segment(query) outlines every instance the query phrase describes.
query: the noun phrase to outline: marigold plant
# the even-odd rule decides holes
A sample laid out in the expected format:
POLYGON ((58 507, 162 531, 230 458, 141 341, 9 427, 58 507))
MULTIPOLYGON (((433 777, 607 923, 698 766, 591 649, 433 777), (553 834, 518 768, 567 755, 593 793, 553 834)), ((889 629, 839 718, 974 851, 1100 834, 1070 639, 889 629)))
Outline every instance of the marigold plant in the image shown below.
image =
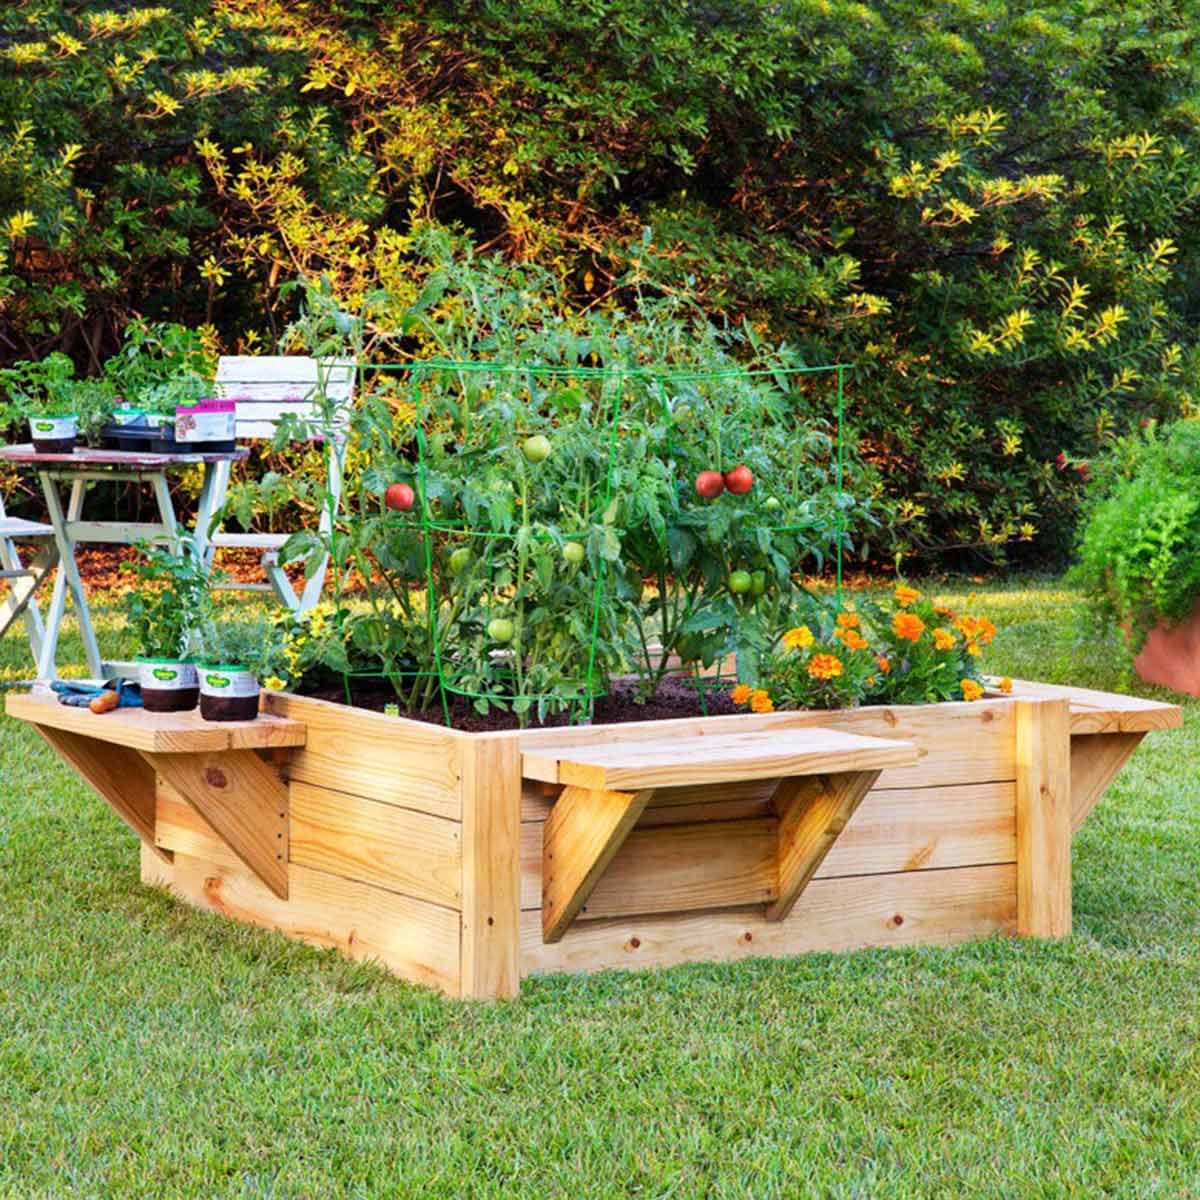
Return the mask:
MULTIPOLYGON (((758 662, 756 679, 742 681, 731 693, 733 702, 758 712, 784 709, 852 707, 862 703, 906 704, 979 699, 986 693, 979 663, 983 648, 992 643, 997 629, 990 620, 937 607, 917 589, 902 583, 884 603, 863 602, 860 611, 839 608, 833 601, 814 600, 803 624, 795 624, 779 635, 776 647, 758 662)), ((1007 695, 1013 688, 1006 676, 999 689, 1007 695)))

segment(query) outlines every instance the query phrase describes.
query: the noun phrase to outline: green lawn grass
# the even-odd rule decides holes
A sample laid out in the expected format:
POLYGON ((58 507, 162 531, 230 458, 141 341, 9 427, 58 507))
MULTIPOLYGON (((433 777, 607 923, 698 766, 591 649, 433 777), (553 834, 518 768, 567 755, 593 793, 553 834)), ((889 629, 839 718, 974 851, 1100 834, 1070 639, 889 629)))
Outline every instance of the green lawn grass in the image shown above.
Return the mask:
MULTIPOLYGON (((447 1001, 361 965, 188 909, 139 884, 135 841, 27 728, 3 719, 0 751, 0 1196, 228 1197, 555 1196, 1182 1196, 1200 1194, 1200 786, 1200 706, 1188 704, 1185 729, 1151 736, 1075 841, 1075 935, 1058 944, 996 939, 953 949, 830 955, 528 981, 518 1001, 491 1006, 447 1001)), ((1123 683, 1110 650, 1076 632, 1077 600, 1052 582, 1017 579, 979 589, 977 608, 1003 626, 988 665, 999 672, 1113 688, 1123 683)), ((27 647, 13 634, 0 645, 0 665, 19 676, 27 647)), ((119 639, 112 616, 100 613, 106 648, 119 639)))

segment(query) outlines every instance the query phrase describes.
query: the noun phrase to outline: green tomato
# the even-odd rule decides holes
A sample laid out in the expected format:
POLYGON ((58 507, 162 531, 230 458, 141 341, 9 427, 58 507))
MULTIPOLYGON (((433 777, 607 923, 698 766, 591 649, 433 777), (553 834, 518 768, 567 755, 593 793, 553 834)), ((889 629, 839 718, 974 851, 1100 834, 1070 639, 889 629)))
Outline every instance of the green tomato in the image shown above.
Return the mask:
POLYGON ((776 497, 772 496, 767 498, 764 503, 764 510, 770 512, 775 512, 779 510, 781 506, 780 502, 776 497))
POLYGON ((514 635, 515 629, 512 621, 506 618, 492 618, 487 627, 488 637, 495 642, 504 644, 510 642, 514 635))
POLYGON ((739 595, 749 592, 752 586, 752 576, 748 571, 738 570, 731 573, 728 580, 728 586, 731 593, 739 595))
POLYGON ((767 578, 765 570, 756 570, 751 573, 751 592, 755 597, 761 596, 765 593, 767 584, 767 578))
POLYGON ((536 464, 540 463, 549 457, 552 447, 550 440, 545 435, 535 435, 525 440, 522 446, 522 451, 528 462, 536 464))
POLYGON ((585 551, 584 546, 577 542, 571 541, 565 543, 562 548, 562 555, 564 560, 571 565, 579 565, 584 561, 585 555, 585 551))
POLYGON ((451 574, 455 576, 459 575, 470 564, 472 557, 472 552, 466 547, 460 547, 451 554, 448 561, 448 566, 451 574))

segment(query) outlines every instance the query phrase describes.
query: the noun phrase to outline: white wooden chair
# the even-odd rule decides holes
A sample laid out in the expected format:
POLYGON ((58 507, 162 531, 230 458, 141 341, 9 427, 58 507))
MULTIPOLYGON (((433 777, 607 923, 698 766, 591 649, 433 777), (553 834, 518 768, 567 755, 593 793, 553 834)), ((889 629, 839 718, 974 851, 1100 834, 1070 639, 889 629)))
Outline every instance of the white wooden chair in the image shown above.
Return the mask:
MULTIPOLYGON (((0 607, 0 638, 18 618, 23 619, 34 661, 40 664, 45 631, 43 620, 34 597, 37 590, 58 564, 59 558, 53 527, 46 524, 8 517, 0 496, 0 577, 9 583, 8 593, 0 607), (23 564, 15 544, 16 540, 41 542, 42 546, 28 565, 23 564)), ((51 661, 48 674, 53 677, 54 665, 51 661)))
MULTIPOLYGON (((326 479, 332 503, 323 506, 318 525, 320 534, 330 533, 341 495, 345 444, 344 432, 352 402, 356 371, 353 361, 323 361, 301 356, 226 356, 219 359, 216 381, 221 397, 237 401, 236 434, 239 441, 272 439, 279 421, 290 413, 304 423, 306 440, 324 442, 326 479), (335 413, 333 437, 325 440, 319 389, 324 391, 327 412, 335 413)), ((217 586, 224 589, 274 593, 283 605, 301 614, 318 603, 328 566, 328 556, 297 593, 279 561, 279 552, 291 534, 229 533, 219 530, 210 536, 214 548, 246 548, 261 550, 266 583, 240 583, 232 581, 217 586)), ((225 502, 231 466, 226 462, 217 468, 221 473, 198 515, 197 528, 206 528, 225 502)))

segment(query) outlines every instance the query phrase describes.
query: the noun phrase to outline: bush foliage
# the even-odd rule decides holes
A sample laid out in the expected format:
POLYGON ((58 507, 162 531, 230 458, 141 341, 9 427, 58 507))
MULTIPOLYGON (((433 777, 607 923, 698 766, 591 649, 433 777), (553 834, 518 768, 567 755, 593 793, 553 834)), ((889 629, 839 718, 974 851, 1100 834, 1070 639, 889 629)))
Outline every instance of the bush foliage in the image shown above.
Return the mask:
POLYGON ((1058 452, 1085 459, 1142 416, 1167 417, 1190 407, 1198 193, 1196 4, 1150 0, 1052 0, 1036 8, 996 1, 620 0, 395 4, 372 0, 181 0, 159 7, 39 0, 0 13, 0 354, 23 359, 60 349, 95 370, 131 315, 212 323, 229 349, 266 349, 286 326, 291 302, 281 286, 298 273, 328 273, 340 294, 355 300, 380 283, 418 303, 430 273, 413 255, 413 234, 428 222, 459 227, 476 246, 548 268, 574 308, 627 306, 638 288, 691 297, 716 319, 743 322, 762 342, 790 341, 807 360, 856 362, 851 399, 861 453, 879 468, 888 549, 911 556, 994 555, 1010 543, 1054 552, 1065 545, 1081 476, 1054 468, 1058 452))

